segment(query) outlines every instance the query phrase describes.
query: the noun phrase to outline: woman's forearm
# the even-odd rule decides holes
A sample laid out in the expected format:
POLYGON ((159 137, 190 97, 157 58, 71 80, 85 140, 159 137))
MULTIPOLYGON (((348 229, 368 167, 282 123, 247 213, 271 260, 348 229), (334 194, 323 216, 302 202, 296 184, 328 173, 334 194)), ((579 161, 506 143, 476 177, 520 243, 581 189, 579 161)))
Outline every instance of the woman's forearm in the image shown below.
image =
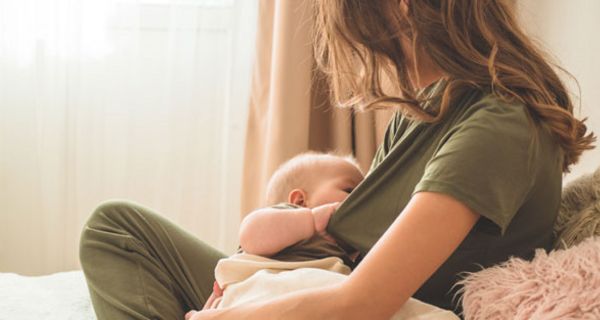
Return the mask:
POLYGON ((377 242, 344 284, 355 301, 364 300, 363 307, 378 315, 375 317, 369 315, 369 319, 382 317, 389 319, 422 285, 456 249, 479 219, 479 214, 452 197, 439 193, 421 192, 414 195, 409 203, 384 234, 377 242))
POLYGON ((315 225, 313 215, 310 209, 305 208, 293 209, 286 209, 264 208, 255 211, 249 214, 242 222, 240 228, 240 245, 245 252, 263 256, 269 256, 278 252, 284 248, 300 241, 311 237, 315 232, 315 225))
POLYGON ((256 320, 271 319, 302 320, 306 319, 351 320, 376 319, 389 320, 386 318, 374 316, 373 310, 366 309, 362 302, 355 299, 360 294, 354 293, 342 283, 297 291, 283 295, 261 302, 248 303, 228 308, 204 310, 200 312, 192 312, 185 318, 189 320, 234 319, 256 320))

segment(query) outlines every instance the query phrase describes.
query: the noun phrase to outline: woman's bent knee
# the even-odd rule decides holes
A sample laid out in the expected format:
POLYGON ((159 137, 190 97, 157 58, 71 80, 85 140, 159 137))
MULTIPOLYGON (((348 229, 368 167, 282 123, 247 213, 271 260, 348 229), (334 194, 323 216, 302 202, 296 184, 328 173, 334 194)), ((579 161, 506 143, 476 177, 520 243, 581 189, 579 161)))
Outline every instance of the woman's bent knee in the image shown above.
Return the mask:
POLYGON ((94 250, 102 247, 101 243, 106 240, 102 235, 109 232, 118 232, 122 229, 126 228, 125 224, 132 219, 136 219, 136 215, 130 213, 139 213, 141 210, 133 210, 137 205, 129 201, 121 200, 109 200, 102 203, 96 207, 88 219, 82 230, 79 245, 79 256, 82 267, 85 269, 89 259, 95 256, 94 250))
POLYGON ((108 200, 99 204, 89 217, 84 228, 91 227, 102 226, 110 222, 114 225, 118 225, 120 221, 137 218, 134 216, 141 214, 144 210, 139 210, 141 206, 133 202, 125 200, 108 200))

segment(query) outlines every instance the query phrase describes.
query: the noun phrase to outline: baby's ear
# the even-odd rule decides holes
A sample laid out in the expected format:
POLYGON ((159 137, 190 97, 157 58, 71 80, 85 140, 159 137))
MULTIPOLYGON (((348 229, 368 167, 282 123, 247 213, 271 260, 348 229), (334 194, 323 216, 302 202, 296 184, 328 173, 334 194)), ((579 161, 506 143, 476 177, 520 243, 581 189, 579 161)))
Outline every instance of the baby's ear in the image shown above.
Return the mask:
POLYGON ((306 204, 306 194, 304 190, 300 189, 294 189, 289 193, 288 198, 288 202, 295 205, 302 206, 304 207, 306 204))

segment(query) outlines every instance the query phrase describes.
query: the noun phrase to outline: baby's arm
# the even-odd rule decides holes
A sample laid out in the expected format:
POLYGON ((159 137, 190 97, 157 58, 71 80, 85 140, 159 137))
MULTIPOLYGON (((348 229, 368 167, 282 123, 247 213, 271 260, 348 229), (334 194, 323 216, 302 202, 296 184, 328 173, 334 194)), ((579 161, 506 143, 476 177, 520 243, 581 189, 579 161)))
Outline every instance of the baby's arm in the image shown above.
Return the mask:
POLYGON ((334 203, 321 206, 313 209, 305 208, 284 209, 268 208, 259 209, 248 214, 241 223, 239 235, 241 248, 247 253, 265 256, 270 256, 293 244, 305 239, 312 237, 316 232, 324 232, 326 226, 330 216, 335 210, 338 204, 334 203))

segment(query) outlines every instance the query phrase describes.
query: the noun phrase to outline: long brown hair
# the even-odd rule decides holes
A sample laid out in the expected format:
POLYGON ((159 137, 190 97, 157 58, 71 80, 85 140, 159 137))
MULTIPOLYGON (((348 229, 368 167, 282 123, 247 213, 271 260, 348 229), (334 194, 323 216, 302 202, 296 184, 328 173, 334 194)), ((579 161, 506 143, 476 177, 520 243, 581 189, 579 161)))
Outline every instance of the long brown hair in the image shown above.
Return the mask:
POLYGON ((400 10, 400 0, 316 0, 315 55, 319 68, 328 75, 334 102, 339 105, 366 109, 398 105, 406 115, 428 122, 438 122, 444 117, 452 101, 468 88, 487 88, 504 101, 517 101, 527 106, 530 121, 549 129, 562 148, 564 156, 563 171, 568 173, 570 165, 576 163, 584 150, 591 149, 596 138, 586 127, 584 121, 573 117, 573 105, 567 89, 551 66, 548 59, 521 30, 512 12, 512 5, 502 0, 408 0, 408 11, 400 10), (412 40, 414 57, 418 60, 418 52, 426 52, 433 62, 447 77, 447 84, 441 95, 440 111, 432 116, 420 107, 424 102, 411 82, 407 59, 400 42, 402 35, 412 40), (383 91, 386 78, 391 86, 392 93, 383 91))

